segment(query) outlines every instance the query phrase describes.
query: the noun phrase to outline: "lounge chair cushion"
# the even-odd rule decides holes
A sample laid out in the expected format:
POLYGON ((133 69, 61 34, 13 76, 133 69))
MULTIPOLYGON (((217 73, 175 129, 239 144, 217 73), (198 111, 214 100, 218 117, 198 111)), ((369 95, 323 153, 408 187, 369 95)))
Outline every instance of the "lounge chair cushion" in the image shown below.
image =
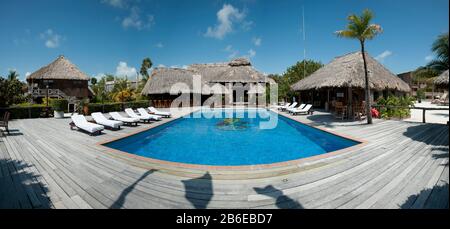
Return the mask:
POLYGON ((152 107, 148 107, 148 108, 150 112, 155 114, 156 115, 167 116, 171 116, 171 113, 169 112, 158 111, 156 108, 152 107))
POLYGON ((144 108, 138 108, 137 110, 141 116, 146 117, 147 117, 152 120, 161 120, 161 117, 156 115, 152 115, 147 112, 144 108))
POLYGON ((139 118, 135 118, 125 117, 121 116, 118 112, 111 112, 109 113, 114 120, 121 121, 126 123, 130 123, 139 122, 140 120, 139 118))
POLYGON ((96 112, 91 114, 92 118, 96 121, 95 122, 101 125, 117 129, 118 127, 119 129, 122 124, 123 126, 123 122, 119 121, 109 120, 101 113, 100 112, 96 112))
POLYGON ((76 126, 80 129, 84 130, 90 133, 93 133, 104 130, 104 127, 100 125, 88 122, 84 116, 82 115, 72 115, 71 118, 75 125, 76 126))

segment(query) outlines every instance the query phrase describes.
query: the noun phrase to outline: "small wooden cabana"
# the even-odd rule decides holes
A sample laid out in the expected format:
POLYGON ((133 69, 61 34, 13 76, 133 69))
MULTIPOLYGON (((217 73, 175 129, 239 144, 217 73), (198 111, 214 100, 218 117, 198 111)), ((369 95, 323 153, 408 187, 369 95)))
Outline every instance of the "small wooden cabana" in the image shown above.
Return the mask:
POLYGON ((83 99, 92 96, 92 94, 88 86, 89 77, 63 56, 59 56, 56 60, 46 66, 43 67, 31 74, 26 79, 28 83, 31 95, 34 101, 39 102, 45 97, 65 99, 72 101, 83 99))

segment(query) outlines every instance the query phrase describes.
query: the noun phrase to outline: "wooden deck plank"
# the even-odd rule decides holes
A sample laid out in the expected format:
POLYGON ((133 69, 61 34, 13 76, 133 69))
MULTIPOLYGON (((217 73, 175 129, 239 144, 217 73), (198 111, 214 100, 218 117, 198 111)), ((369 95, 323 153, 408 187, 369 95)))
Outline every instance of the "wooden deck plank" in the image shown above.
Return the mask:
POLYGON ((98 147, 97 142, 129 134, 156 124, 144 124, 137 127, 125 127, 118 131, 105 130, 105 134, 93 137, 78 131, 71 131, 68 127, 69 119, 49 119, 15 120, 11 122, 11 128, 19 130, 22 134, 0 138, 0 194, 12 198, 0 198, 0 208, 31 208, 40 206, 47 195, 50 202, 49 208, 191 208, 198 206, 205 206, 209 208, 288 208, 293 207, 318 208, 399 208, 412 194, 418 194, 408 206, 423 208, 448 208, 448 126, 440 125, 376 120, 375 125, 365 125, 350 123, 313 122, 306 116, 296 116, 294 119, 336 132, 365 140, 369 142, 364 146, 333 157, 304 163, 293 166, 255 170, 210 171, 213 181, 204 180, 187 189, 183 182, 206 174, 205 170, 182 168, 145 162, 106 152, 104 148, 98 147), (6 160, 15 160, 31 165, 22 169, 16 164, 6 163, 6 160), (257 193, 254 188, 263 188, 272 185, 272 193, 257 193), (159 170, 141 178, 151 167, 159 170), (36 174, 36 178, 26 175, 13 176, 17 172, 25 174, 36 174))

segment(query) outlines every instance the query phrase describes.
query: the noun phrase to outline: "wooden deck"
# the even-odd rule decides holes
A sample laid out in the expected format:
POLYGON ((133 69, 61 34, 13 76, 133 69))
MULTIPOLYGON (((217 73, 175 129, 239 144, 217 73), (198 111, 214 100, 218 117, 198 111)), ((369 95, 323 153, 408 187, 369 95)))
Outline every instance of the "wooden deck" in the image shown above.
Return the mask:
POLYGON ((11 135, 0 137, 0 208, 449 208, 449 184, 448 147, 449 129, 447 125, 413 123, 394 121, 380 121, 370 126, 355 122, 349 123, 334 122, 325 114, 316 113, 312 116, 297 116, 296 119, 340 133, 368 141, 363 147, 333 157, 290 166, 253 170, 230 170, 206 171, 147 163, 108 152, 96 143, 131 133, 155 124, 142 124, 138 127, 126 127, 118 131, 107 131, 102 135, 93 137, 78 131, 71 131, 68 124, 71 119, 37 119, 19 120, 10 122, 11 135))

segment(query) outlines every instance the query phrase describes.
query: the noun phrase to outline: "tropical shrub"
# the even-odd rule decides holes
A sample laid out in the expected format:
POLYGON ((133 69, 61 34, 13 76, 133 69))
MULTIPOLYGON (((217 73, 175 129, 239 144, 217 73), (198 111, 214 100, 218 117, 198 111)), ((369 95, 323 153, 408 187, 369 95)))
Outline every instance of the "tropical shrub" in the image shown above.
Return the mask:
MULTIPOLYGON (((1 108, 0 111, 0 116, 3 116, 4 112, 9 111, 11 115, 11 119, 21 119, 34 118, 38 118, 45 117, 46 115, 46 107, 43 105, 34 104, 36 105, 28 106, 22 106, 24 105, 18 106, 14 106, 7 108, 1 108)), ((53 112, 51 107, 49 107, 49 114, 52 114, 53 112)))
POLYGON ((420 101, 424 99, 425 99, 425 90, 423 89, 418 89, 417 92, 416 97, 418 101, 420 101))
POLYGON ((87 104, 88 110, 88 115, 95 112, 100 112, 105 113, 118 111, 122 111, 126 108, 130 108, 134 109, 141 108, 145 108, 149 106, 149 102, 148 100, 144 100, 142 101, 135 101, 123 103, 103 103, 105 104, 99 103, 91 103, 87 104))
POLYGON ((396 97, 396 96, 391 95, 386 98, 380 98, 377 102, 381 116, 381 118, 385 119, 398 118, 402 119, 405 118, 410 117, 410 111, 409 107, 413 105, 415 100, 413 97, 409 96, 396 97))
POLYGON ((50 100, 50 106, 56 111, 66 111, 68 107, 68 101, 64 99, 54 99, 50 100))
MULTIPOLYGON (((0 77, 0 107, 6 107, 23 102, 25 99, 23 92, 24 86, 25 84, 17 79, 18 74, 13 76, 8 76, 8 78, 4 78, 0 77)), ((10 73, 10 75, 12 74, 14 73, 10 73)))

